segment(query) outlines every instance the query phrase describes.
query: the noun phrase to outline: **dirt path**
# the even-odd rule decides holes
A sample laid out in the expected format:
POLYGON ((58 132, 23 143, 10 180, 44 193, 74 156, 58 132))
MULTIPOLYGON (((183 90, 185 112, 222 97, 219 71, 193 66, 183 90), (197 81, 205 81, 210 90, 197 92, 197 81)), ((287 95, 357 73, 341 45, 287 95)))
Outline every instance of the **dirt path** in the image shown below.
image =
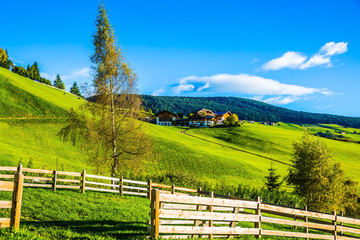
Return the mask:
POLYGON ((289 166, 291 167, 292 165, 288 163, 278 160, 265 156, 259 154, 253 153, 248 151, 233 147, 229 146, 219 143, 208 140, 191 134, 185 132, 188 130, 183 130, 185 131, 181 131, 181 133, 185 134, 185 135, 199 139, 207 142, 211 143, 227 148, 233 149, 233 150, 249 154, 263 158, 264 158, 271 161, 279 163, 284 165, 289 166))

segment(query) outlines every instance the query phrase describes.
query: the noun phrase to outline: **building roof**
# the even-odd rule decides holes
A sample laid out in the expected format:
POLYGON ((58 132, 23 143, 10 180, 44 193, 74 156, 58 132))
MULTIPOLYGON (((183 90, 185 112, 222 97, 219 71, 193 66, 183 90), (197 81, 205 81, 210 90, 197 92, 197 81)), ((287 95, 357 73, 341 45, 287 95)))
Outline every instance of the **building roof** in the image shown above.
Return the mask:
POLYGON ((210 118, 211 119, 215 117, 216 116, 205 116, 205 118, 209 119, 210 118))
POLYGON ((155 116, 157 116, 162 113, 166 113, 165 112, 169 113, 173 115, 177 118, 177 115, 176 114, 166 110, 162 110, 164 111, 161 111, 155 114, 155 116))
MULTIPOLYGON (((223 115, 229 112, 230 111, 225 111, 221 112, 215 112, 216 115, 223 115)), ((231 115, 231 112, 230 113, 231 115)))

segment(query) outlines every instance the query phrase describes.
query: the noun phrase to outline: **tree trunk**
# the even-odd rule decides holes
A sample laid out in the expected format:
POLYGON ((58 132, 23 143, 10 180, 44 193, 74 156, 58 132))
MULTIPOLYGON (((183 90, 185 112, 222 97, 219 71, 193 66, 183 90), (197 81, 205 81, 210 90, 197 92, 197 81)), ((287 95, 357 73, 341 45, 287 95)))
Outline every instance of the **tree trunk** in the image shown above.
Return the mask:
POLYGON ((118 167, 119 162, 118 161, 117 151, 116 142, 115 122, 115 115, 114 98, 112 91, 111 93, 111 108, 112 126, 112 139, 113 157, 112 175, 112 177, 116 177, 116 175, 118 167))

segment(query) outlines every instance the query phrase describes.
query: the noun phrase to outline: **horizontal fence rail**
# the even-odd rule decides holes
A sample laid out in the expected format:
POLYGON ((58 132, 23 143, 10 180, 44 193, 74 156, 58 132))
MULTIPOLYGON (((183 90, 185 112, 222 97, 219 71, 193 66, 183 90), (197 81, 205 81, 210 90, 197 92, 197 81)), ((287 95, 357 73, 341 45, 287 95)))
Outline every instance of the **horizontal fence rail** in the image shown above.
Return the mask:
POLYGON ((259 197, 257 201, 224 199, 214 198, 214 194, 210 194, 212 197, 190 196, 186 196, 178 194, 169 194, 163 193, 157 190, 153 190, 151 202, 151 237, 155 239, 162 238, 180 238, 201 237, 212 238, 219 237, 228 238, 237 237, 241 235, 253 235, 260 239, 263 236, 274 236, 313 239, 331 239, 354 240, 360 238, 360 220, 336 215, 336 213, 332 214, 323 213, 301 209, 262 203, 259 197))
MULTIPOLYGON (((86 191, 94 191, 116 193, 120 194, 121 196, 128 195, 138 196, 151 198, 151 192, 154 188, 165 193, 175 193, 187 195, 190 194, 198 194, 201 189, 197 190, 182 187, 178 187, 174 185, 168 185, 156 183, 153 183, 151 179, 148 182, 126 179, 121 176, 119 178, 90 174, 86 173, 85 169, 81 172, 60 171, 43 169, 36 169, 21 167, 20 171, 24 173, 24 187, 43 188, 47 188, 55 190, 58 189, 71 189, 80 190, 83 194, 86 191)), ((19 167, 0 166, 0 180, 13 180, 15 175, 19 170, 19 167)))

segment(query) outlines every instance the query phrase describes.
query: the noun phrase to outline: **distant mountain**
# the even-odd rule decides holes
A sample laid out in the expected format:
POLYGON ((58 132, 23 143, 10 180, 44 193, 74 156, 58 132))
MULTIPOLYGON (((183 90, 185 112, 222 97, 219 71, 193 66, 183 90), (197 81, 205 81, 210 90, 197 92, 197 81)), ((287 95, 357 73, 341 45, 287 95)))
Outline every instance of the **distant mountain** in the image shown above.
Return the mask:
POLYGON ((328 114, 311 113, 307 112, 297 111, 275 106, 258 101, 249 99, 234 97, 186 97, 164 96, 158 96, 142 95, 143 103, 145 110, 152 109, 153 113, 156 113, 163 110, 167 110, 176 113, 182 112, 185 115, 197 109, 206 108, 215 112, 228 110, 238 115, 240 119, 271 122, 306 123, 312 124, 316 123, 337 124, 349 127, 355 127, 360 128, 360 118, 350 117, 328 114))

